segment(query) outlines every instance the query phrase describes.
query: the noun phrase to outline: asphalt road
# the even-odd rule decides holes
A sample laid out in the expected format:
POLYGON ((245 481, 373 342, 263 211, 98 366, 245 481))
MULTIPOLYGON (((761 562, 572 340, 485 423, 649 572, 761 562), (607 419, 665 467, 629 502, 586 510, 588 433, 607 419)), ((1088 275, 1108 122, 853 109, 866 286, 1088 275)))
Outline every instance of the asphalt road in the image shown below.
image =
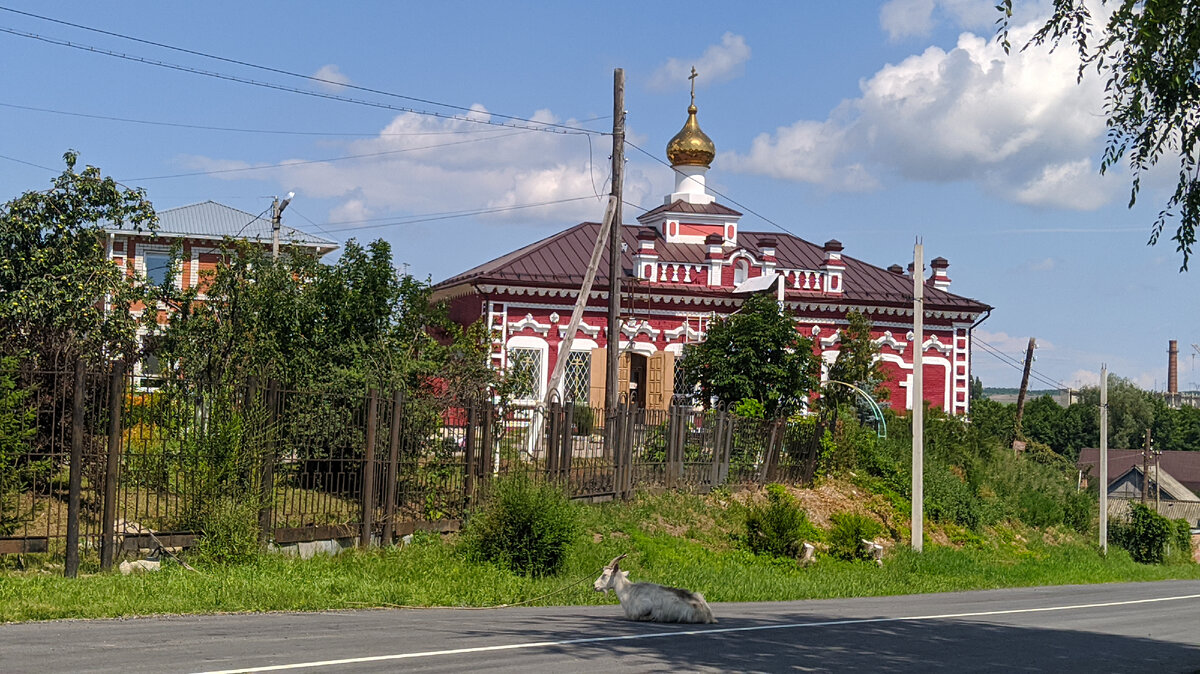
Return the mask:
POLYGON ((712 605, 720 624, 684 626, 635 623, 623 620, 618 606, 508 609, 487 611, 425 610, 379 610, 299 614, 290 613, 50 622, 0 626, 0 672, 322 671, 339 672, 412 671, 448 672, 699 671, 973 671, 1200 672, 1200 580, 1151 583, 1050 587, 860 599, 712 605))

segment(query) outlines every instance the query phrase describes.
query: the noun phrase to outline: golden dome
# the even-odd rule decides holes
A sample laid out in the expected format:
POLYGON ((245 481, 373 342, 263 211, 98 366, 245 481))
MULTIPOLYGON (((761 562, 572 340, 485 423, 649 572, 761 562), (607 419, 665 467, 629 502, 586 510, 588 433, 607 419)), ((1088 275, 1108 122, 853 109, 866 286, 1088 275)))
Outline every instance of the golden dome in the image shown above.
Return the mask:
POLYGON ((710 167, 715 155, 715 144, 700 128, 696 117, 697 109, 693 102, 688 108, 688 120, 680 131, 668 142, 666 150, 667 157, 672 166, 688 165, 710 167))

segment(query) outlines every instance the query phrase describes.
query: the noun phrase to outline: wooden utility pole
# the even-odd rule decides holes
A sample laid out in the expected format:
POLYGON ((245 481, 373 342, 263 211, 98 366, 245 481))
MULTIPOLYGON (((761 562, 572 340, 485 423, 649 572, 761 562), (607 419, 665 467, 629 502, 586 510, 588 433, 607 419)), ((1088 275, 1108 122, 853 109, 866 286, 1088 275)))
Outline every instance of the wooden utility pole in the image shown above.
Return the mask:
POLYGON ((1102 364, 1100 378, 1100 439, 1099 460, 1100 466, 1099 489, 1099 531, 1100 545, 1103 553, 1107 555, 1108 505, 1108 416, 1107 393, 1107 369, 1106 364, 1102 364))
POLYGON ((1021 430, 1024 407, 1033 357, 1034 351, 1036 348, 1036 339, 1031 337, 1028 343, 1021 383, 1018 396, 1014 434, 1014 439, 1019 440, 1021 436, 1021 430))
POLYGON ((272 260, 277 260, 279 255, 281 220, 281 214, 290 202, 294 195, 291 191, 281 203, 276 197, 273 201, 271 209, 272 213, 272 260))
MULTIPOLYGON (((624 96, 625 80, 623 69, 614 69, 614 105, 612 143, 611 191, 613 206, 613 216, 609 239, 609 297, 607 331, 605 399, 606 410, 613 411, 617 408, 620 348, 620 302, 622 267, 621 261, 622 219, 622 193, 624 154, 625 126, 624 96)), ((615 438, 609 437, 610 445, 615 438)))
POLYGON ((546 393, 546 401, 549 405, 551 395, 557 390, 565 371, 566 364, 571 352, 571 347, 587 304, 602 254, 609 240, 609 233, 612 229, 614 212, 614 201, 610 196, 603 221, 600 227, 586 273, 565 335, 560 343, 557 358, 546 393))
POLYGON ((912 495, 911 514, 912 550, 919 552, 923 549, 923 354, 924 283, 923 262, 923 245, 919 238, 914 248, 913 280, 914 284, 913 352, 912 409, 912 495))

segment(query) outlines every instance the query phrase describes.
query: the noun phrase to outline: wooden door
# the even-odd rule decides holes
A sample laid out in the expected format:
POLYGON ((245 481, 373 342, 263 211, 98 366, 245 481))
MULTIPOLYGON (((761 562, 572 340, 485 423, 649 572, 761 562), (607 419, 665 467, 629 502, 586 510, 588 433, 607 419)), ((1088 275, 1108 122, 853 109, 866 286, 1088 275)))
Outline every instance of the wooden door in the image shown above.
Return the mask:
POLYGON ((623 401, 630 404, 629 395, 629 386, 631 370, 631 354, 627 352, 620 354, 618 374, 619 374, 617 391, 618 399, 618 404, 623 401))
POLYGON ((607 374, 606 348, 596 348, 591 351, 590 364, 589 399, 589 405, 595 409, 605 409, 606 378, 607 374))
POLYGON ((650 410, 659 410, 666 411, 669 407, 673 396, 674 372, 674 354, 666 351, 659 351, 650 356, 648 360, 646 382, 646 408, 650 410))

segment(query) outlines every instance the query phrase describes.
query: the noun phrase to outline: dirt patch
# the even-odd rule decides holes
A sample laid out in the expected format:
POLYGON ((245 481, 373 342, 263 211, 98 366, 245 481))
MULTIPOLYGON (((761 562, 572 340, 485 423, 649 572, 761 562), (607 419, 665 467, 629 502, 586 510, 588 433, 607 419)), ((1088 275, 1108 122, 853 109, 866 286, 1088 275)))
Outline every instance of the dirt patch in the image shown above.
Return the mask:
POLYGON ((687 526, 676 525, 669 522, 660 514, 656 514, 654 522, 648 523, 646 527, 647 531, 654 532, 662 531, 674 537, 682 537, 689 531, 687 526))

